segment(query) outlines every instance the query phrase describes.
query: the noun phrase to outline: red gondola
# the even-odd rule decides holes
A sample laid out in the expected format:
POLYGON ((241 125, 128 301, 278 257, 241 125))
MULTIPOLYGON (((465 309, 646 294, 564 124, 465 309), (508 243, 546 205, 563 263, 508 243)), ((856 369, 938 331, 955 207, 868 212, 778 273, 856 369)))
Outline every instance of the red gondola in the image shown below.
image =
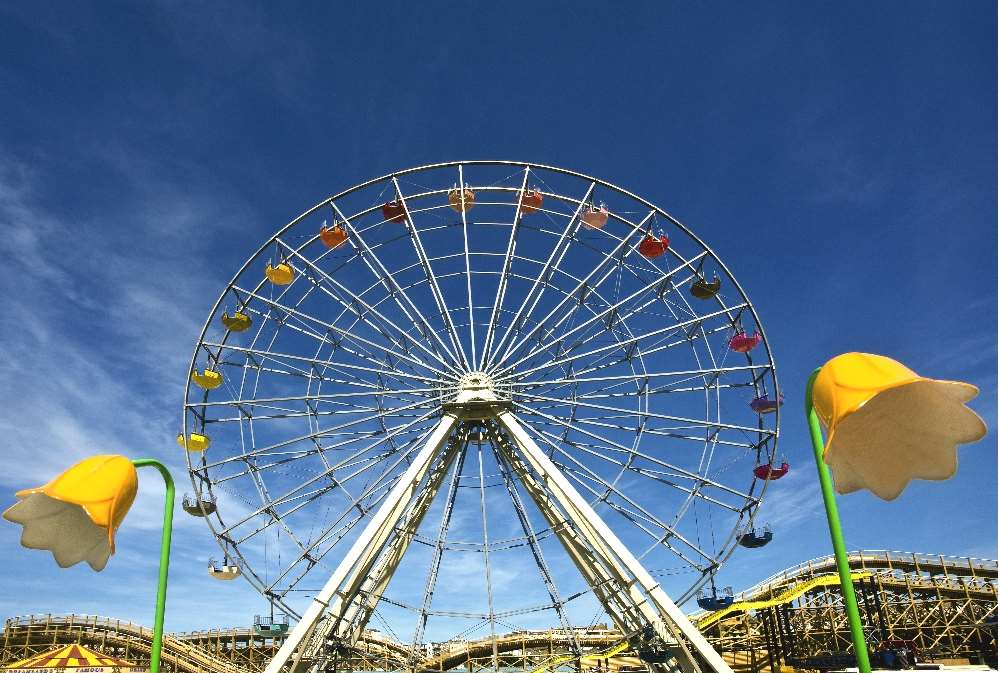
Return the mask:
POLYGON ((647 234, 637 247, 640 254, 647 258, 652 259, 662 256, 669 247, 669 240, 668 235, 664 234, 657 238, 654 234, 647 234))
POLYGON ((402 201, 397 199, 392 201, 387 202, 382 206, 382 210, 385 220, 398 223, 402 223, 406 221, 406 212, 402 201))

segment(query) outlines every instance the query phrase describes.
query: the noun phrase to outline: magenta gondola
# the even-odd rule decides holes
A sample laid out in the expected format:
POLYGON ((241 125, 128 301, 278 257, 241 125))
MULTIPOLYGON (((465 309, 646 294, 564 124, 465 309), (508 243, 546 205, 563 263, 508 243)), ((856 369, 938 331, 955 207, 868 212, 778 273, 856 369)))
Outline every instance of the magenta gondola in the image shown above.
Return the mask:
POLYGON ((760 414, 763 414, 775 412, 783 403, 783 397, 781 394, 778 399, 770 399, 768 394, 757 397, 751 401, 750 405, 752 410, 760 414))
POLYGON ((762 479, 777 480, 788 474, 790 467, 786 461, 783 461, 781 466, 778 467, 770 465, 759 465, 754 468, 753 473, 757 478, 762 479))
POLYGON ((733 352, 745 353, 749 352, 761 343, 762 337, 758 331, 751 335, 743 331, 739 331, 729 339, 729 347, 733 352))

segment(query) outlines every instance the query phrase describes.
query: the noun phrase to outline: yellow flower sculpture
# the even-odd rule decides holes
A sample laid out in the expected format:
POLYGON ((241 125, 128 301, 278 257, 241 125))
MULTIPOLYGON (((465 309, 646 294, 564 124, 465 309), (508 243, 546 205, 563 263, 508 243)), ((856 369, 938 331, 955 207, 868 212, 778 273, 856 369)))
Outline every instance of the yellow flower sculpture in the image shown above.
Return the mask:
POLYGON ((834 358, 823 366, 813 385, 813 407, 827 431, 824 459, 833 473, 836 492, 843 494, 866 488, 885 500, 895 499, 912 479, 944 480, 954 476, 957 466, 956 445, 980 440, 988 430, 981 418, 964 404, 978 395, 978 388, 968 383, 938 380, 922 377, 900 363, 884 356, 862 353, 847 353, 834 358))
POLYGON ((115 455, 100 455, 88 458, 76 464, 44 486, 17 491, 18 502, 4 512, 4 519, 23 525, 21 544, 28 548, 50 550, 60 567, 68 567, 85 560, 96 572, 103 569, 114 550, 114 535, 136 497, 137 477, 135 466, 128 458, 115 455))

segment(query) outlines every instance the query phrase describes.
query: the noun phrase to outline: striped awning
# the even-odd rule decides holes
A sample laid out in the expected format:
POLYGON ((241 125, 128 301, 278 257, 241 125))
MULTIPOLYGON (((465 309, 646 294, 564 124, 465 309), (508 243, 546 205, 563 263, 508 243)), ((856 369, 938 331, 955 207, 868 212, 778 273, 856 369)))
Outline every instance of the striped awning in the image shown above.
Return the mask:
POLYGON ((140 667, 133 663, 125 660, 95 652, 81 645, 74 644, 59 647, 51 651, 33 656, 13 663, 1 669, 8 672, 21 671, 28 673, 44 673, 48 671, 62 671, 76 669, 87 669, 88 673, 101 673, 112 670, 133 673, 143 673, 149 670, 145 667, 140 667))

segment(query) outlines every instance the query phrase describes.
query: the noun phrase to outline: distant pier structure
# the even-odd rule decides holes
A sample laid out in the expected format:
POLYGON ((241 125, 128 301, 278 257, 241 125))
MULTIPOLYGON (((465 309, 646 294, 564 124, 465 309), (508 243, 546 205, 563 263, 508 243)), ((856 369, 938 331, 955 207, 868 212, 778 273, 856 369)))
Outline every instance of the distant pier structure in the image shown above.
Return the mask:
MULTIPOLYGON (((864 627, 874 657, 883 652, 885 663, 899 668, 921 662, 998 664, 998 561, 908 552, 864 551, 848 555, 864 627)), ((823 557, 789 568, 734 596, 733 604, 720 611, 696 613, 692 619, 738 673, 778 673, 786 667, 810 669, 839 668, 849 655, 851 642, 832 557, 823 557)), ((564 670, 613 672, 644 669, 640 644, 628 645, 626 636, 613 629, 596 627, 570 633, 560 629, 514 632, 484 640, 420 644, 413 648, 372 630, 354 644, 329 642, 336 671, 478 671, 499 657, 505 670, 533 673, 564 670)), ((63 644, 79 643, 100 653, 147 663, 152 634, 147 627, 104 617, 73 615, 34 615, 8 618, 0 635, 0 668, 63 644)), ((259 673, 279 646, 282 639, 250 627, 168 635, 164 643, 164 662, 172 671, 215 673, 259 673)))

